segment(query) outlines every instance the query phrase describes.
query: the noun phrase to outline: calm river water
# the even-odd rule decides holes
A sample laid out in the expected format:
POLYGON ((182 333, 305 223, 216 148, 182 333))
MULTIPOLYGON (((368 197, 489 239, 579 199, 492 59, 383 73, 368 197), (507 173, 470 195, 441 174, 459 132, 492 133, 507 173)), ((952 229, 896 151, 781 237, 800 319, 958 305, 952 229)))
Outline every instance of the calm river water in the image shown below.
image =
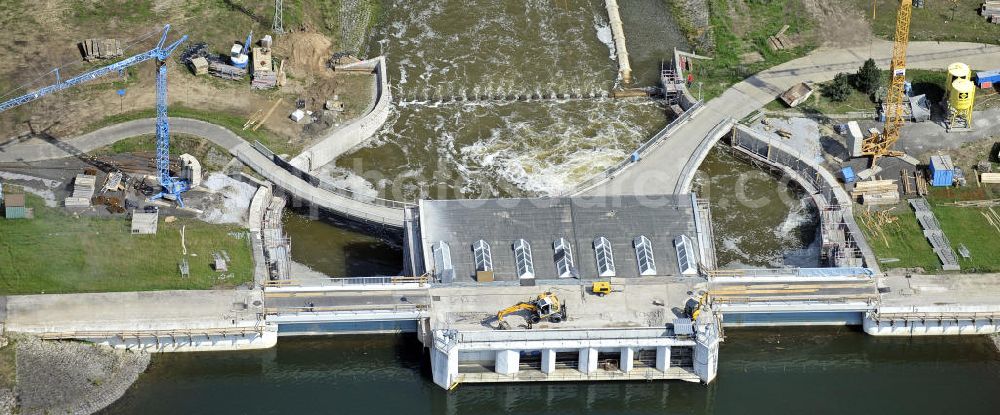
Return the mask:
POLYGON ((157 355, 149 369, 123 399, 106 410, 105 414, 274 414, 297 413, 343 414, 747 414, 995 414, 1000 403, 1000 355, 985 337, 876 338, 846 329, 785 329, 781 330, 728 330, 721 351, 718 381, 710 385, 669 382, 573 383, 478 385, 462 385, 448 393, 430 382, 428 365, 418 341, 413 336, 357 336, 281 339, 276 349, 264 351, 157 355))

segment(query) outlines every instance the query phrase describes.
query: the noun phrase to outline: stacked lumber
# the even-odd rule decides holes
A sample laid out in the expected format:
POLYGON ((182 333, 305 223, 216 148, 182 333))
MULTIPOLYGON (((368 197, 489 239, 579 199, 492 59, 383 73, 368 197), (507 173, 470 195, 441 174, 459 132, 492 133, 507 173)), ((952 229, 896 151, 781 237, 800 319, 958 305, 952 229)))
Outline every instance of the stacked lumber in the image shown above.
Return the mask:
POLYGON ((981 15, 985 17, 989 23, 1000 24, 1000 1, 987 1, 982 4, 980 11, 981 15))
POLYGON ((258 71, 260 70, 254 72, 253 78, 251 84, 251 89, 270 89, 276 87, 278 83, 277 74, 272 71, 258 71))
POLYGON ((777 51, 792 48, 796 46, 784 33, 789 29, 790 25, 784 25, 780 31, 776 35, 768 37, 768 44, 769 48, 773 51, 777 51))
POLYGON ((94 175, 84 174, 78 174, 74 180, 74 185, 72 195, 66 198, 64 203, 66 207, 89 207, 91 199, 95 191, 96 178, 94 175))
POLYGON ((101 59, 109 59, 123 56, 123 52, 120 41, 116 39, 87 39, 78 44, 85 61, 89 61, 101 59))
POLYGON ((982 183, 989 184, 1000 184, 1000 173, 982 173, 980 179, 982 183))
POLYGON ((869 181, 856 182, 852 195, 855 199, 860 199, 862 204, 895 204, 899 202, 900 198, 897 185, 895 180, 873 180, 869 181))
POLYGON ((244 78, 247 73, 246 69, 237 68, 237 67, 219 62, 211 62, 209 65, 209 74, 225 79, 236 80, 240 80, 244 78))

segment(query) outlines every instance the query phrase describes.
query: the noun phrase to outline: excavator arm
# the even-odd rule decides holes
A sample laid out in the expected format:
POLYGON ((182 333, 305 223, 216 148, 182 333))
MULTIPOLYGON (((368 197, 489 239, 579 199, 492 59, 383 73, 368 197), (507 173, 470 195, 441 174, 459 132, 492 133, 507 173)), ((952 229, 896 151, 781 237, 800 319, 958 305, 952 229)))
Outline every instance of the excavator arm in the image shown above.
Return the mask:
POLYGON ((510 314, 517 312, 521 310, 530 310, 534 313, 537 313, 537 308, 534 304, 530 303, 522 302, 506 308, 499 311, 496 315, 498 323, 498 329, 505 330, 510 329, 510 324, 505 321, 504 317, 510 314))

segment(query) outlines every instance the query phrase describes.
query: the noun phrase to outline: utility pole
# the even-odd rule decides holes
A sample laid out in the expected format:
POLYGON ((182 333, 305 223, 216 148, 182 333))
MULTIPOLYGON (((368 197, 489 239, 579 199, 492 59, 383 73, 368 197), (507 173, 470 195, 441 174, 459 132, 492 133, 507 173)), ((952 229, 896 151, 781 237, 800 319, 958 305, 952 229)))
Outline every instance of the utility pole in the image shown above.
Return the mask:
POLYGON ((272 31, 276 34, 284 34, 283 25, 283 7, 282 0, 275 0, 275 9, 273 21, 272 26, 272 31))

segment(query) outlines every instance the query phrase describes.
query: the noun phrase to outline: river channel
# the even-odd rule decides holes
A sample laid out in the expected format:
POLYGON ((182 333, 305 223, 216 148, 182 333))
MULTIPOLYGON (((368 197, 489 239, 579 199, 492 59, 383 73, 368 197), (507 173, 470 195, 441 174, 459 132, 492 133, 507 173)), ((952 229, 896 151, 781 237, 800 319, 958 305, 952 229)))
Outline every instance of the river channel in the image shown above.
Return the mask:
MULTIPOLYGON (((263 351, 156 355, 148 372, 106 414, 244 413, 429 414, 696 414, 989 413, 1000 405, 1000 355, 987 337, 893 339, 871 337, 847 328, 728 330, 720 353, 719 376, 711 386, 678 382, 551 383, 496 385, 463 385, 448 393, 430 382, 429 365, 418 341, 411 335, 282 338, 276 348, 263 351)), ((325 174, 356 190, 398 199, 556 195, 620 160, 669 121, 663 105, 647 100, 620 101, 606 95, 619 82, 602 0, 397 0, 384 2, 386 14, 368 43, 368 55, 387 55, 396 106, 388 124, 372 142, 324 168, 325 174), (506 102, 508 96, 523 96, 529 100, 506 102), (387 194, 391 188, 403 188, 402 194, 387 194)), ((710 199, 720 262, 726 266, 816 265, 807 261, 816 232, 816 217, 804 194, 718 148, 703 163, 697 184, 701 196, 710 199)), ((394 275, 403 268, 400 247, 326 222, 291 214, 285 220, 294 259, 330 276, 394 275)), ((656 84, 660 61, 685 44, 663 0, 630 0, 621 2, 637 86, 656 84)))

